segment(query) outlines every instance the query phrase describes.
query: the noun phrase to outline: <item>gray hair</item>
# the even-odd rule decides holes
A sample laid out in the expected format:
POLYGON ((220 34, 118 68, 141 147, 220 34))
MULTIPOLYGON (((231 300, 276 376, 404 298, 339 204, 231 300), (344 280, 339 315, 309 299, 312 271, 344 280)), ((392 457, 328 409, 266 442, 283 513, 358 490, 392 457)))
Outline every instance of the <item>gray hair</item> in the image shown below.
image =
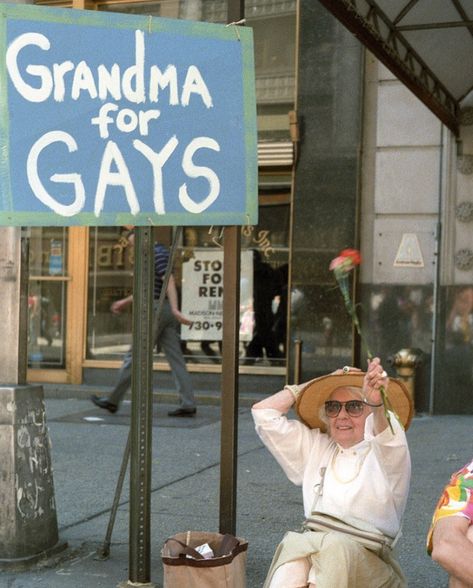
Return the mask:
POLYGON ((326 414, 325 411, 325 406, 324 404, 320 406, 318 415, 320 420, 326 425, 328 433, 329 431, 329 419, 326 414))

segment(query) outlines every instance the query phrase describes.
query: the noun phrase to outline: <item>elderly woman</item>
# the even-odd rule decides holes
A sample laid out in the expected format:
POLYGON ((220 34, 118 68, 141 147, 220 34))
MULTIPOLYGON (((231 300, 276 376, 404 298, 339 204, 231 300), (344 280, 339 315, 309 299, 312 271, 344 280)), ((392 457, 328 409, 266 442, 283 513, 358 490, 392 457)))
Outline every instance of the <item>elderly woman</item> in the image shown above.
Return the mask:
POLYGON ((264 588, 395 588, 407 586, 392 549, 394 540, 398 535, 407 498, 410 478, 410 458, 403 426, 409 425, 412 410, 407 391, 399 381, 388 379, 379 359, 370 361, 366 373, 348 367, 299 386, 289 386, 254 405, 252 412, 258 434, 293 483, 302 486, 305 520, 301 531, 287 533, 276 551, 264 588), (382 400, 381 387, 388 393, 390 404, 397 414, 389 413, 387 419, 382 400), (295 403, 300 421, 287 419, 285 415, 295 403))

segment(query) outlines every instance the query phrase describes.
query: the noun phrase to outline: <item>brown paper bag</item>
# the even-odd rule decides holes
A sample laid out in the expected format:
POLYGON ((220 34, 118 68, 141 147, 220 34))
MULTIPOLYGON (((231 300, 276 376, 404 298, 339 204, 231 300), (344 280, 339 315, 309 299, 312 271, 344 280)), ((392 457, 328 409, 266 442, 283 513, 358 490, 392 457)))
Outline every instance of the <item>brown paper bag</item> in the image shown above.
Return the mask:
POLYGON ((234 537, 233 535, 207 532, 188 531, 174 535, 165 541, 161 553, 164 571, 164 588, 246 588, 246 560, 248 544, 244 539, 234 537), (214 557, 205 560, 194 548, 206 543, 210 545, 214 553, 214 557))

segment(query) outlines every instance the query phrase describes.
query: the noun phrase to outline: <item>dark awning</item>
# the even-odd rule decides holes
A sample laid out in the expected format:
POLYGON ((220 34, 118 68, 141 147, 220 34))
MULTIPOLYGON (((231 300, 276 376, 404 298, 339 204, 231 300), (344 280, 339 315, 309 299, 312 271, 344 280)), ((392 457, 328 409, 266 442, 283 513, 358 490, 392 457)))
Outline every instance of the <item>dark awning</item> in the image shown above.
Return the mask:
POLYGON ((457 135, 462 109, 473 104, 473 2, 469 0, 318 0, 333 14, 383 63, 457 135))

